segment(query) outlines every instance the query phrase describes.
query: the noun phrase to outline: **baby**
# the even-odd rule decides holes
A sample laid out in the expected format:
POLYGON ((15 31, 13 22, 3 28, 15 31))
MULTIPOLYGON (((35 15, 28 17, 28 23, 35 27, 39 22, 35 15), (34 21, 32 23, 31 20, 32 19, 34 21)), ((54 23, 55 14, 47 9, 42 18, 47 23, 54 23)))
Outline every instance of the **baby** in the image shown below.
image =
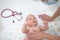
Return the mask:
MULTIPOLYGON (((44 23, 44 26, 38 26, 38 22, 34 15, 30 14, 31 15, 28 15, 26 19, 26 23, 24 25, 23 30, 22 28, 23 33, 27 34, 25 35, 33 34, 35 32, 40 32, 48 30, 48 22, 46 21, 42 22, 44 23)), ((38 39, 30 37, 27 36, 24 40, 41 40, 39 39, 38 39)))

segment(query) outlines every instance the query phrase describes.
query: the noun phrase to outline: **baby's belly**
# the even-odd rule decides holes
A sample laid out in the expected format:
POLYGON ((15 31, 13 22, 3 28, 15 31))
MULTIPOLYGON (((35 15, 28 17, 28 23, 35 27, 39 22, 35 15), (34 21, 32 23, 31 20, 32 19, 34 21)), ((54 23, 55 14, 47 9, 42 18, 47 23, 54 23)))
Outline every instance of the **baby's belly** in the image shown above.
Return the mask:
POLYGON ((31 29, 30 28, 29 33, 41 32, 39 28, 35 28, 37 29, 31 29))

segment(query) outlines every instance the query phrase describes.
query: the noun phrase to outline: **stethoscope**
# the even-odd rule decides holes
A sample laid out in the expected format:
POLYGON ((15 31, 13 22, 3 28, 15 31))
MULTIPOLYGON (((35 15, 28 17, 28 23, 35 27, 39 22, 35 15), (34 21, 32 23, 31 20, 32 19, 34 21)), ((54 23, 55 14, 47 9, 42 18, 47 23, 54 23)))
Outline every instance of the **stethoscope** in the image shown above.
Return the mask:
MULTIPOLYGON (((1 17, 6 18, 8 18, 12 16, 14 17, 19 21, 23 19, 23 17, 21 17, 22 13, 22 12, 19 13, 15 11, 13 11, 10 9, 4 9, 3 11, 2 9, 1 16, 1 17), (11 13, 11 15, 7 16, 3 16, 4 12, 7 12, 5 11, 10 11, 11 13), (19 19, 16 17, 14 16, 17 15, 21 18, 19 19)), ((13 19, 13 24, 15 22, 13 19)))

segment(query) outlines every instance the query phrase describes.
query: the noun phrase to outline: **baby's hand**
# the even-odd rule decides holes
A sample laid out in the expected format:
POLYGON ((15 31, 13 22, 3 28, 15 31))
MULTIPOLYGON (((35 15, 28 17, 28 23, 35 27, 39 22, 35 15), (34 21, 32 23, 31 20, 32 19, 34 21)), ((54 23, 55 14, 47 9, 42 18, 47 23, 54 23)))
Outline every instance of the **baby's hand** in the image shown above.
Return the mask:
POLYGON ((43 20, 43 22, 44 24, 48 24, 48 21, 43 20))
POLYGON ((40 27, 41 30, 44 31, 49 29, 48 25, 48 21, 43 21, 44 26, 40 27))
POLYGON ((28 26, 28 23, 26 22, 25 21, 24 26, 28 26))

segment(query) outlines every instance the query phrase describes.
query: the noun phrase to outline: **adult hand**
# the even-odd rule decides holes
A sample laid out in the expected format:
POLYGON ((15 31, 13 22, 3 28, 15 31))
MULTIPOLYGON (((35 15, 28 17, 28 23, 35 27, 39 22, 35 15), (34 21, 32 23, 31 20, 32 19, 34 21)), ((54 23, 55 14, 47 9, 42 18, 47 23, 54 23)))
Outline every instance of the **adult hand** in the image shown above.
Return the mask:
POLYGON ((43 15, 39 15, 39 19, 40 18, 43 20, 48 21, 52 21, 53 19, 53 18, 45 14, 41 14, 43 15))
POLYGON ((47 38, 47 34, 43 32, 34 32, 32 35, 31 33, 29 37, 36 39, 43 39, 47 38))

